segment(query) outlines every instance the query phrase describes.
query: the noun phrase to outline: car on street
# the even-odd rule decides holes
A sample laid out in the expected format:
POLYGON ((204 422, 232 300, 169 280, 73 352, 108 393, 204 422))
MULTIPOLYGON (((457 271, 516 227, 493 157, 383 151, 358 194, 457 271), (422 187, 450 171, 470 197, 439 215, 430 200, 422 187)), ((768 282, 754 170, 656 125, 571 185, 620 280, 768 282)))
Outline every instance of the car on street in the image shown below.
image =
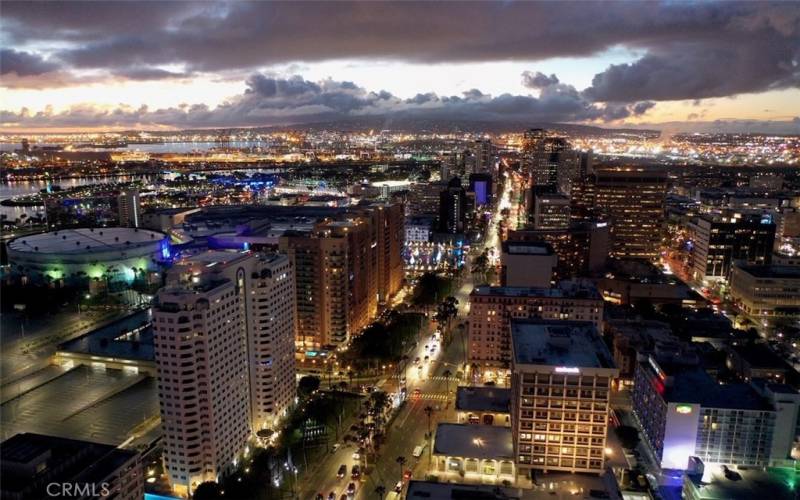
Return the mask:
POLYGON ((351 479, 356 480, 360 479, 361 473, 360 466, 358 465, 353 465, 351 471, 351 479))
POLYGON ((399 494, 400 493, 402 492, 403 485, 402 481, 398 481, 395 486, 394 489, 395 492, 399 494))
POLYGON ((349 495, 353 495, 355 492, 356 488, 355 483, 350 482, 347 488, 347 492, 349 495))
POLYGON ((330 492, 327 498, 327 500, 336 500, 336 494, 334 492, 330 492))
POLYGON ((337 474, 337 476, 339 479, 344 478, 347 472, 347 467, 345 464, 341 464, 339 468, 337 474))
POLYGON ((411 469, 406 469, 403 475, 403 479, 406 481, 410 481, 410 478, 411 480, 413 474, 411 469))

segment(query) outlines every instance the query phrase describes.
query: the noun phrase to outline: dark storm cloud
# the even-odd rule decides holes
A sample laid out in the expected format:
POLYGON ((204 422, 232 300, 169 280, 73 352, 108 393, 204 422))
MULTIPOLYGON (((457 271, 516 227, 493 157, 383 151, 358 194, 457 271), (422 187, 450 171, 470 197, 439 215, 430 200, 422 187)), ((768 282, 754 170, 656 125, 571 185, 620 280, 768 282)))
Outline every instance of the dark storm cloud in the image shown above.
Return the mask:
POLYGON ((539 89, 553 85, 558 84, 559 80, 555 74, 548 76, 540 72, 525 71, 522 75, 523 85, 526 87, 534 89, 539 89))
POLYGON ((45 60, 38 55, 26 52, 11 50, 13 49, 0 49, 0 74, 5 75, 13 73, 19 76, 34 76, 52 72, 58 69, 58 65, 45 60))
MULTIPOLYGON (((353 58, 370 58, 425 62, 457 62, 511 60, 535 61, 555 57, 589 56, 620 46, 642 52, 642 58, 630 64, 616 65, 597 75, 585 96, 598 101, 626 102, 714 97, 797 86, 800 37, 800 10, 794 2, 708 2, 699 3, 669 2, 563 2, 556 5, 544 2, 356 2, 223 2, 149 2, 145 4, 129 2, 3 2, 3 35, 11 42, 53 46, 53 55, 74 68, 116 70, 130 66, 181 65, 191 71, 221 72, 263 67, 271 64, 353 58)), ((530 74, 523 77, 529 87, 559 83, 556 75, 530 74)))
POLYGON ((456 119, 489 121, 514 120, 543 121, 591 121, 606 122, 641 114, 650 108, 642 103, 607 106, 586 101, 572 86, 556 84, 544 88, 539 97, 504 94, 494 97, 473 89, 460 96, 440 96, 434 93, 419 94, 413 98, 403 99, 385 91, 373 92, 349 82, 330 80, 311 82, 298 76, 282 79, 262 74, 255 74, 247 79, 247 90, 214 109, 204 105, 184 105, 163 109, 121 107, 110 110, 88 105, 74 106, 63 112, 54 112, 51 108, 35 114, 24 108, 18 112, 0 111, 0 123, 7 127, 21 128, 103 126, 137 126, 204 127, 297 124, 340 120, 368 116, 399 116, 440 120, 456 119))
POLYGON ((693 42, 671 44, 651 53, 632 63, 613 65, 593 78, 592 86, 585 91, 587 97, 600 101, 627 102, 645 99, 664 100, 695 99, 735 95, 754 91, 795 87, 800 86, 800 39, 791 42, 777 38, 737 47, 726 44, 699 43, 693 42))

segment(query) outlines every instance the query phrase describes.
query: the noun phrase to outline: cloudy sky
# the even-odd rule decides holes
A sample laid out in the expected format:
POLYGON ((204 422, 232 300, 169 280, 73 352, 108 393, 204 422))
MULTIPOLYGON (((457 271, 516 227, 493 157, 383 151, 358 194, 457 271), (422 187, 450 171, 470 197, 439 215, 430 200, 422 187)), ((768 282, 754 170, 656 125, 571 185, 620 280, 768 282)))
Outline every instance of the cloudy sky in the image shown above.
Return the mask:
POLYGON ((0 130, 43 130, 206 127, 296 124, 371 116, 399 116, 447 120, 570 122, 614 126, 650 126, 696 130, 740 130, 800 133, 800 8, 796 2, 590 2, 353 3, 179 2, 3 2, 0 11, 0 130))

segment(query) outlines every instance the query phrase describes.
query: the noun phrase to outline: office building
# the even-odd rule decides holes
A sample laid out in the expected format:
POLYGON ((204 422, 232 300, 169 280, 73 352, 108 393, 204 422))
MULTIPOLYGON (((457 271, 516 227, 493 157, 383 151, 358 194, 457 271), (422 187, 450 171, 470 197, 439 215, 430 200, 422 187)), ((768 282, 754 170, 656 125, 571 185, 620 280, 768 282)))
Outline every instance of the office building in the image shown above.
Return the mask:
POLYGON ((443 177, 444 180, 440 182, 435 182, 417 183, 412 185, 409 190, 408 201, 406 205, 407 215, 412 216, 435 214, 439 214, 440 200, 442 191, 447 189, 447 181, 452 177, 443 177))
POLYGON ((732 269, 730 281, 730 296, 743 313, 757 323, 767 326, 779 320, 792 320, 800 318, 800 267, 794 266, 763 266, 735 265, 732 269))
POLYGON ((733 466, 765 466, 787 460, 797 432, 797 412, 800 396, 787 386, 778 384, 718 383, 699 367, 680 363, 666 363, 651 356, 640 361, 636 368, 632 400, 634 411, 643 430, 643 435, 663 468, 682 470, 688 468, 688 457, 697 456, 706 464, 725 464, 733 466))
POLYGON ((447 188, 440 193, 439 216, 439 231, 444 233, 459 234, 464 232, 466 223, 467 205, 466 190, 461 186, 461 181, 457 176, 449 181, 447 188))
POLYGON ((343 345, 364 328, 375 318, 380 307, 388 302, 401 288, 404 275, 402 253, 404 238, 404 220, 402 204, 384 204, 361 207, 334 220, 322 220, 309 231, 287 231, 279 240, 279 249, 290 257, 295 267, 297 316, 296 348, 303 351, 343 345))
POLYGON ((118 224, 122 227, 132 227, 137 228, 140 224, 140 203, 139 192, 135 190, 127 190, 119 193, 116 197, 118 217, 118 224))
POLYGON ((636 258, 654 260, 659 254, 664 218, 664 207, 666 191, 666 177, 664 173, 637 167, 599 168, 595 167, 588 177, 584 191, 577 201, 576 213, 589 213, 611 223, 612 256, 623 258, 636 258))
POLYGON ((538 318, 556 320, 576 320, 593 322, 599 329, 603 316, 603 300, 595 288, 587 283, 565 281, 552 288, 501 287, 481 286, 475 288, 470 295, 468 357, 482 372, 484 378, 504 378, 511 358, 510 322, 515 319, 538 318))
POLYGON ((546 288, 550 287, 554 269, 558 259, 552 247, 547 242, 516 242, 506 241, 502 243, 501 264, 501 286, 508 287, 527 287, 546 288))
POLYGON ((164 438, 165 462, 171 483, 178 493, 188 494, 204 481, 213 480, 233 469, 234 462, 243 452, 251 433, 264 428, 274 428, 292 404, 295 395, 294 356, 294 285, 292 264, 286 256, 214 251, 209 251, 182 260, 171 270, 166 287, 159 291, 153 313, 154 340, 164 438))
POLYGON ((0 496, 5 500, 34 500, 59 497, 76 499, 109 498, 116 500, 141 500, 144 496, 144 473, 140 455, 137 451, 123 449, 110 445, 33 433, 19 433, 0 443, 0 473, 3 479, 0 488, 0 496))
POLYGON ((729 213, 722 215, 703 215, 690 222, 687 228, 690 236, 691 277, 693 281, 705 285, 717 281, 727 281, 733 262, 757 265, 765 265, 770 263, 774 244, 776 227, 771 218, 756 214, 729 213))
POLYGON ((535 230, 551 231, 566 230, 570 224, 570 200, 568 196, 560 193, 549 193, 538 191, 534 189, 532 195, 532 210, 530 214, 530 226, 535 230))
POLYGON ((470 143, 467 156, 464 161, 467 174, 487 174, 492 175, 494 167, 494 147, 489 139, 479 139, 470 143))
POLYGON ((508 241, 539 241, 549 243, 553 248, 558 258, 556 269, 556 275, 561 279, 594 274, 603 270, 610 251, 610 235, 608 222, 572 222, 567 229, 537 230, 528 229, 508 231, 508 241))
POLYGON ((517 320, 511 322, 512 353, 511 364, 511 413, 514 453, 519 471, 528 473, 532 470, 603 473, 604 467, 610 396, 612 381, 618 374, 612 358, 594 324, 588 322, 517 320))
POLYGON ((478 173, 469 175, 469 192, 474 193, 476 208, 491 204, 493 200, 493 176, 489 173, 478 173))
POLYGON ((550 136, 546 131, 539 129, 530 129, 524 134, 522 150, 523 162, 531 177, 534 186, 550 186, 565 194, 570 194, 573 180, 577 177, 580 160, 577 152, 573 150, 570 144, 565 138, 550 136))

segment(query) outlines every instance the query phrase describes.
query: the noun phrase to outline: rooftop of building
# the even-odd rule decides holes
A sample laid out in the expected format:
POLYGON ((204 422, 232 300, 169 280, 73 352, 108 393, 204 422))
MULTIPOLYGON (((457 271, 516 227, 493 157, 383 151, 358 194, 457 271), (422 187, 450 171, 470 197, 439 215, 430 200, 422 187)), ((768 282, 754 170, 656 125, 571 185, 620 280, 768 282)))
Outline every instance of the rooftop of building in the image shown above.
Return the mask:
POLYGON ((413 480, 409 482, 408 490, 405 498, 410 499, 455 500, 518 500, 522 498, 519 490, 508 488, 503 488, 493 485, 484 485, 460 484, 413 480))
POLYGON ((758 469, 738 468, 734 470, 740 477, 736 479, 728 479, 721 467, 707 466, 707 470, 702 478, 690 478, 687 474, 684 478, 685 486, 692 489, 694 494, 692 497, 701 500, 749 500, 759 498, 768 498, 772 500, 797 500, 796 472, 792 471, 785 472, 774 469, 770 472, 758 469))
POLYGON ((513 350, 515 363, 564 367, 591 368, 616 368, 611 355, 593 323, 580 321, 536 320, 511 320, 511 331, 513 350))
POLYGON ((507 427, 488 425, 476 425, 441 423, 436 428, 433 454, 469 458, 507 460, 513 460, 514 458, 511 429, 507 427))
POLYGON ((154 361, 153 333, 150 310, 146 309, 134 313, 89 332, 77 338, 68 341, 58 346, 58 351, 88 354, 117 358, 150 361, 154 361))
MULTIPOLYGON (((773 409, 767 400, 758 394, 754 387, 747 383, 734 383, 722 384, 717 382, 703 369, 695 365, 691 366, 679 363, 666 363, 657 363, 667 378, 662 398, 667 402, 694 404, 698 404, 705 408, 748 410, 768 410, 773 409)), ((641 363, 656 376, 653 365, 646 360, 641 363)))
POLYGON ((470 295, 481 295, 505 297, 533 297, 556 298, 573 298, 603 300, 594 285, 589 283, 570 281, 563 281, 551 288, 529 287, 509 287, 482 285, 474 288, 470 295))
POLYGON ((166 238, 165 234, 155 231, 136 228, 113 227, 105 228, 89 228, 67 229, 18 237, 10 241, 7 246, 10 251, 44 254, 84 254, 88 252, 101 252, 113 250, 122 250, 132 245, 137 246, 150 243, 157 243, 166 238))
POLYGON ((506 413, 510 411, 510 406, 511 390, 506 388, 490 387, 485 386, 471 387, 460 386, 457 390, 455 406, 457 410, 466 411, 484 411, 500 413, 506 413))
POLYGON ((204 264, 210 268, 219 264, 226 264, 246 258, 251 255, 250 252, 215 250, 210 250, 187 256, 177 263, 191 263, 204 264))
POLYGON ((504 241, 502 244, 502 251, 507 254, 514 255, 541 255, 550 256, 554 254, 553 248, 549 243, 540 241, 504 241))
POLYGON ((58 482, 67 482, 96 483, 104 479, 124 464, 136 456, 137 452, 117 448, 113 446, 84 441, 34 433, 21 433, 13 436, 0 444, 0 463, 3 468, 3 491, 16 492, 29 488, 34 481, 34 476, 46 474, 49 483, 58 482), (32 474, 20 469, 14 465, 33 465, 46 461, 45 473, 39 472, 35 466, 32 474))
POLYGON ((744 266, 735 266, 740 270, 757 278, 795 279, 800 279, 800 267, 792 266, 760 265, 746 265, 744 266))
POLYGON ((729 347, 733 351, 742 359, 753 368, 778 369, 788 369, 788 366, 781 356, 776 353, 764 342, 750 342, 746 343, 733 345, 729 347))

